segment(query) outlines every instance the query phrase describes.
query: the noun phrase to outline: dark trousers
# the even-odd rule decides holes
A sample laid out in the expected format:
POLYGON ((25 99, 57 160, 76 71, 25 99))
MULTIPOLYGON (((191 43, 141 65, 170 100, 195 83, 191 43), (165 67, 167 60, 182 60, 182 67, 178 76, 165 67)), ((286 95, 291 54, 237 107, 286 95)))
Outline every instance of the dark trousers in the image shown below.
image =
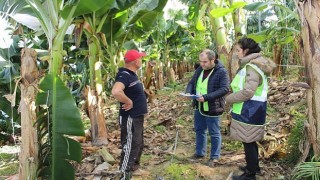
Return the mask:
POLYGON ((245 159, 247 164, 246 169, 250 172, 254 173, 256 172, 260 169, 259 165, 258 148, 257 144, 256 142, 246 143, 243 142, 245 154, 245 159))
POLYGON ((120 116, 119 121, 120 126, 121 130, 121 142, 122 148, 120 164, 120 171, 124 172, 127 171, 132 171, 134 167, 134 166, 139 165, 141 156, 142 154, 144 144, 143 135, 143 130, 144 116, 142 115, 143 116, 133 117, 128 116, 126 117, 120 116))

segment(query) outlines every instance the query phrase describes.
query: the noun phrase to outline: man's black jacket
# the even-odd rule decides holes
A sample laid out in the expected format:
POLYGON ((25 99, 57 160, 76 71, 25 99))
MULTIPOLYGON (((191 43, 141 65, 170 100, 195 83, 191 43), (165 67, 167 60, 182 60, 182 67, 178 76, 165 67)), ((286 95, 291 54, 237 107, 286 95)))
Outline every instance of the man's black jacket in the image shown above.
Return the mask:
MULTIPOLYGON (((208 101, 209 111, 207 112, 202 112, 208 115, 214 116, 219 115, 221 115, 224 111, 225 102, 224 97, 229 91, 229 79, 227 71, 224 67, 220 61, 216 60, 215 63, 216 63, 213 71, 209 78, 208 83, 207 94, 203 95, 205 101, 208 101)), ((186 89, 186 93, 195 94, 196 94, 196 87, 198 78, 203 70, 201 66, 199 66, 195 71, 195 72, 192 78, 188 84, 186 89)), ((198 101, 194 100, 193 101, 193 106, 198 109, 198 101)))

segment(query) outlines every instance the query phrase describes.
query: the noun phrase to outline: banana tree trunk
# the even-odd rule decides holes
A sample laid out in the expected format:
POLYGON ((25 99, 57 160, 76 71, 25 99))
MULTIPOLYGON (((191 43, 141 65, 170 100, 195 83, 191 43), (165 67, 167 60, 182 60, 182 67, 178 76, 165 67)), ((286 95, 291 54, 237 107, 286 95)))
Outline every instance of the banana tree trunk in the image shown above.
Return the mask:
MULTIPOLYGON (((320 72, 320 50, 319 52, 320 44, 320 34, 319 30, 320 24, 320 13, 319 15, 320 7, 320 0, 316 0, 304 1, 297 0, 295 1, 301 21, 301 49, 300 53, 305 65, 305 75, 307 83, 309 84, 311 88, 307 90, 308 117, 308 121, 305 125, 308 131, 307 134, 308 140, 313 150, 315 156, 318 157, 320 156, 320 95, 320 72)), ((303 149, 308 151, 308 145, 303 149)))
MULTIPOLYGON (((235 32, 234 33, 235 40, 237 40, 241 38, 245 33, 246 35, 245 26, 245 16, 242 8, 239 8, 232 12, 232 16, 234 28, 235 32)), ((236 57, 235 50, 235 45, 234 43, 229 53, 228 58, 229 71, 229 75, 230 79, 233 79, 239 67, 238 58, 236 57)), ((234 1, 235 0, 229 0, 230 5, 232 5, 234 1)))
POLYGON ((105 119, 103 113, 104 100, 103 100, 101 96, 97 96, 97 92, 89 87, 87 87, 86 92, 88 104, 88 109, 91 125, 92 144, 97 146, 106 145, 108 142, 107 137, 107 133, 105 119))
POLYGON ((145 75, 144 73, 144 75, 146 79, 145 79, 144 83, 145 89, 150 89, 152 83, 152 79, 154 72, 155 63, 154 63, 150 61, 148 61, 146 65, 145 75))
POLYGON ((176 82, 176 80, 175 75, 176 77, 174 69, 172 67, 170 68, 169 66, 168 70, 169 74, 168 75, 169 84, 175 84, 176 82))
POLYGON ((178 61, 173 61, 172 63, 171 61, 172 68, 175 73, 176 77, 178 75, 177 62, 178 61))
MULTIPOLYGON (((214 38, 217 45, 217 49, 219 56, 220 61, 222 62, 224 66, 229 68, 228 65, 229 67, 227 56, 228 58, 228 48, 226 35, 224 22, 222 17, 216 18, 215 18, 210 15, 211 16, 209 16, 212 27, 213 31, 214 29, 215 38, 214 38)), ((214 9, 218 7, 215 3, 216 2, 212 2, 208 8, 209 12, 214 9)))
MULTIPOLYGON (((273 58, 275 62, 275 63, 280 65, 281 64, 282 56, 282 45, 280 44, 275 44, 273 48, 273 58)), ((275 76, 278 77, 281 75, 281 66, 277 66, 277 67, 274 72, 275 72, 275 76)))
POLYGON ((157 67, 158 69, 158 75, 157 79, 158 79, 157 83, 158 81, 157 85, 157 89, 162 89, 164 86, 164 79, 163 68, 163 64, 164 63, 160 62, 157 67))
POLYGON ((90 80, 90 87, 87 88, 87 96, 88 108, 91 125, 92 143, 97 146, 105 145, 108 143, 107 136, 106 122, 104 116, 103 110, 104 104, 104 100, 102 96, 103 88, 101 69, 102 64, 99 62, 100 54, 101 50, 99 41, 96 36, 92 35, 88 40, 89 52, 89 58, 90 80))
POLYGON ((168 81, 169 84, 175 84, 175 72, 172 66, 172 64, 168 59, 166 69, 168 81))
POLYGON ((228 56, 229 66, 228 73, 229 71, 229 78, 232 79, 234 78, 236 74, 238 69, 239 69, 239 60, 236 56, 236 44, 234 44, 231 49, 228 56))
POLYGON ((145 91, 145 92, 148 96, 148 102, 152 103, 155 93, 156 88, 157 90, 157 86, 155 80, 155 76, 156 72, 155 71, 156 63, 151 61, 148 61, 146 67, 145 74, 144 72, 144 77, 146 77, 144 81, 145 91))
POLYGON ((185 72, 185 67, 184 62, 178 61, 177 66, 178 73, 177 71, 178 75, 178 78, 181 79, 182 79, 184 74, 186 71, 185 72))
POLYGON ((50 74, 57 75, 59 75, 62 80, 63 78, 62 68, 63 56, 63 43, 59 43, 56 41, 54 42, 53 43, 52 49, 51 51, 52 55, 50 65, 50 74))
POLYGON ((28 48, 24 48, 21 52, 21 82, 20 86, 21 90, 20 110, 21 116, 21 127, 23 127, 21 130, 22 143, 21 144, 21 152, 19 156, 19 179, 37 179, 38 153, 38 143, 37 130, 34 125, 37 119, 36 114, 36 109, 35 102, 37 91, 38 77, 39 73, 37 68, 36 59, 37 54, 35 50, 28 48))
MULTIPOLYGON (((237 40, 241 38, 245 33, 246 35, 245 30, 245 19, 244 15, 243 10, 244 9, 241 8, 237 9, 232 12, 232 16, 234 27, 235 32, 234 36, 235 34, 235 39, 237 40)), ((229 0, 230 5, 232 5, 234 1, 235 0, 229 0)))

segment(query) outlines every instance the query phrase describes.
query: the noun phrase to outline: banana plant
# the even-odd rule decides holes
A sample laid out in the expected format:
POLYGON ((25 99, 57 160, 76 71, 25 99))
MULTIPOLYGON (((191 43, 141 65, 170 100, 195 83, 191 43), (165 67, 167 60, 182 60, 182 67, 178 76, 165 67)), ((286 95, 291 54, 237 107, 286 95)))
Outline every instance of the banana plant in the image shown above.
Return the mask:
POLYGON ((197 5, 192 3, 188 5, 189 7, 189 14, 182 10, 168 9, 166 18, 159 16, 157 19, 155 29, 150 35, 143 45, 145 47, 149 49, 149 58, 155 60, 156 64, 153 68, 154 73, 147 73, 146 76, 145 87, 149 87, 151 84, 151 75, 154 74, 154 78, 158 84, 154 83, 155 89, 160 89, 164 86, 165 78, 170 85, 174 85, 176 77, 181 78, 185 69, 191 69, 191 64, 197 61, 198 53, 209 45, 208 42, 211 42, 210 36, 206 34, 206 31, 196 29, 199 20, 195 18, 197 13, 197 5))
POLYGON ((66 31, 72 20, 72 16, 76 9, 79 1, 70 1, 66 4, 60 1, 49 1, 27 0, 26 1, 36 15, 41 25, 41 29, 48 39, 49 55, 49 73, 41 80, 39 87, 40 92, 38 93, 36 103, 41 109, 37 115, 37 123, 39 144, 39 162, 38 175, 39 177, 55 179, 74 179, 74 171, 72 166, 67 160, 81 161, 81 148, 79 143, 65 136, 68 135, 72 135, 77 136, 84 135, 84 131, 79 112, 69 91, 62 81, 61 71, 63 58, 64 54, 63 49, 63 42, 66 31), (67 17, 62 17, 62 11, 70 6, 71 8, 67 17), (63 113, 66 109, 67 111, 63 113))
MULTIPOLYGON (((279 3, 275 2, 260 2, 246 3, 241 1, 235 2, 230 1, 230 7, 222 7, 214 9, 210 12, 213 17, 224 17, 231 13, 234 13, 239 10, 245 10, 253 12, 262 12, 258 14, 260 15, 254 14, 248 18, 248 32, 247 36, 257 41, 268 45, 272 44, 272 48, 264 48, 264 50, 268 56, 273 56, 267 53, 272 51, 274 59, 277 64, 281 64, 282 50, 283 44, 287 44, 292 42, 300 31, 298 29, 290 28, 286 27, 284 21, 288 21, 293 20, 299 22, 298 16, 289 8, 279 3), (250 28, 250 19, 256 19, 256 16, 262 17, 264 19, 269 16, 275 14, 266 8, 272 7, 275 11, 280 23, 272 24, 274 23, 270 22, 271 26, 262 30, 264 26, 259 28, 258 32, 252 32, 250 28), (286 14, 286 16, 282 16, 282 14, 286 14), (271 39, 276 41, 268 41, 271 39)), ((237 68, 237 63, 232 59, 231 61, 232 54, 232 51, 228 62, 234 65, 230 65, 231 77, 232 77, 237 68)), ((234 22, 235 37, 238 37, 238 34, 244 34, 238 31, 242 27, 238 26, 243 23, 234 22)), ((242 17, 238 13, 238 16, 233 16, 234 21, 242 17)), ((252 24, 252 27, 256 27, 256 23, 261 24, 259 19, 259 21, 252 24)), ((278 74, 280 73, 280 65, 277 70, 278 74)))
POLYGON ((40 138, 42 143, 39 149, 39 157, 42 157, 38 175, 44 177, 50 177, 53 179, 74 179, 74 171, 72 165, 66 160, 68 159, 81 162, 81 148, 79 143, 65 136, 70 135, 79 136, 84 135, 84 130, 79 111, 72 97, 69 89, 63 83, 61 74, 62 62, 64 54, 63 47, 63 42, 65 34, 75 15, 80 15, 89 13, 100 9, 104 2, 100 0, 94 0, 89 2, 84 0, 69 1, 65 3, 62 1, 45 1, 42 3, 36 0, 27 0, 28 3, 39 16, 38 17, 48 39, 50 55, 50 65, 49 74, 44 77, 40 84, 40 92, 37 97, 37 105, 47 107, 38 113, 39 140, 40 138), (48 7, 49 11, 45 11, 44 7, 48 7))
MULTIPOLYGON (((83 33, 87 40, 87 45, 89 49, 88 54, 90 77, 90 86, 88 86, 86 90, 87 106, 91 123, 91 130, 93 142, 94 145, 102 145, 107 144, 107 134, 105 120, 103 112, 104 100, 103 96, 104 90, 104 86, 102 76, 103 74, 102 69, 103 63, 107 64, 108 69, 111 70, 106 74, 110 77, 115 75, 118 64, 117 59, 125 41, 128 40, 140 38, 149 31, 152 24, 152 20, 165 5, 166 1, 149 1, 147 0, 138 2, 136 1, 118 1, 111 0, 107 1, 103 1, 104 4, 101 3, 101 9, 97 11, 83 15, 82 17, 77 16, 76 23, 76 39, 80 40, 83 33), (130 31, 135 31, 135 34, 130 34, 130 31), (141 34, 137 34, 138 31, 142 32, 141 34)), ((77 45, 78 47, 81 41, 77 41, 77 45)))
POLYGON ((13 104, 18 104, 18 100, 20 97, 19 92, 20 92, 18 88, 15 88, 15 80, 19 79, 19 66, 15 64, 9 63, 7 63, 9 64, 2 67, 4 68, 0 67, 0 84, 1 88, 0 93, 0 117, 1 125, 5 125, 5 127, 0 127, 3 133, 8 135, 13 133, 15 131, 14 128, 13 124, 17 123, 20 124, 21 120, 20 116, 18 113, 18 108, 13 104), (9 94, 14 94, 15 90, 17 91, 16 96, 12 96, 9 94), (4 98, 7 97, 12 97, 12 99, 8 98, 4 98))
POLYGON ((101 5, 102 7, 99 11, 86 14, 82 16, 83 18, 81 21, 78 16, 76 27, 77 26, 75 33, 77 41, 76 44, 77 48, 80 45, 81 35, 85 32, 87 43, 89 49, 88 54, 90 79, 90 85, 85 90, 86 97, 87 101, 88 114, 90 119, 91 125, 91 136, 93 145, 99 146, 108 144, 107 136, 107 132, 106 123, 103 111, 104 103, 103 92, 104 94, 104 87, 102 79, 102 72, 101 74, 103 56, 101 48, 101 43, 106 44, 105 35, 101 31, 102 26, 105 22, 109 14, 110 9, 114 2, 114 0, 110 0, 108 1, 101 1, 101 5))
MULTIPOLYGON (((308 143, 311 144, 303 147, 303 152, 311 152, 311 148, 315 157, 319 160, 320 154, 320 118, 319 114, 320 110, 320 98, 318 93, 316 93, 320 91, 319 81, 320 77, 319 70, 319 63, 320 59, 319 46, 320 42, 319 35, 319 30, 320 24, 318 20, 319 16, 319 1, 312 1, 309 3, 305 3, 305 1, 294 1, 301 21, 301 27, 300 52, 301 57, 304 63, 305 68, 305 72, 304 77, 306 81, 310 87, 306 92, 307 96, 308 116, 308 120, 305 124, 305 127, 308 129, 306 134, 308 143)), ((319 173, 316 174, 319 175, 319 173)))
MULTIPOLYGON (((67 160, 70 159, 80 162, 81 158, 81 151, 80 144, 66 136, 74 135, 77 136, 84 135, 83 125, 81 121, 80 114, 68 88, 64 85, 63 81, 62 64, 65 53, 63 50, 63 43, 66 32, 74 18, 74 14, 80 15, 92 12, 98 10, 104 2, 97 0, 88 1, 84 0, 61 1, 61 0, 26 0, 22 1, 5 1, 11 6, 7 6, 11 16, 18 14, 17 9, 20 9, 22 14, 27 14, 35 19, 41 27, 37 29, 46 35, 48 43, 49 54, 47 58, 49 62, 49 70, 40 83, 39 87, 40 92, 37 96, 37 104, 40 108, 37 123, 39 135, 38 136, 40 145, 39 150, 39 161, 38 176, 43 177, 47 177, 53 179, 74 179, 74 172, 73 168, 67 160)), ((23 23, 24 25, 32 27, 33 24, 23 23)), ((21 23, 24 21, 20 19, 21 23)))
POLYGON ((1 86, 0 95, 0 119, 4 122, 1 124, 6 124, 6 128, 1 128, 4 132, 11 134, 13 129, 12 124, 15 123, 20 123, 20 117, 18 114, 18 108, 13 104, 18 104, 19 94, 19 88, 15 88, 15 85, 15 81, 19 79, 19 71, 20 65, 19 67, 20 57, 20 49, 18 45, 19 40, 20 40, 18 35, 12 35, 12 30, 16 30, 15 29, 14 23, 7 22, 11 19, 4 13, 4 2, 0 2, 0 16, 1 30, 0 55, 0 88, 1 86), (15 98, 11 100, 4 97, 14 97, 15 89, 17 92, 15 98))
MULTIPOLYGON (((153 30, 156 17, 162 14, 162 10, 166 4, 167 0, 160 1, 160 0, 153 1, 149 0, 138 1, 128 0, 117 0, 112 3, 108 3, 100 10, 94 13, 88 14, 84 16, 83 20, 77 20, 81 25, 77 26, 80 31, 77 31, 80 36, 82 31, 84 31, 88 39, 92 38, 91 35, 95 35, 96 37, 87 42, 95 42, 96 47, 102 47, 100 53, 100 57, 107 57, 102 59, 103 63, 107 63, 107 67, 110 71, 108 73, 114 76, 119 63, 119 57, 123 47, 137 48, 138 47, 131 42, 141 42, 146 39, 153 30), (99 41, 100 45, 97 44, 99 41), (99 40, 94 40, 96 38, 99 40)), ((80 37, 75 39, 81 39, 80 37)))
MULTIPOLYGON (((197 25, 196 26, 197 30, 204 31, 208 29, 210 29, 212 37, 214 41, 215 47, 216 49, 220 59, 225 66, 227 66, 227 55, 229 48, 229 46, 227 42, 227 38, 225 28, 225 23, 223 18, 221 17, 213 16, 211 12, 215 9, 222 7, 224 5, 224 1, 222 0, 207 1, 203 0, 193 0, 192 2, 194 9, 191 11, 194 12, 191 17, 196 20, 197 25)), ((189 3, 191 2, 186 2, 189 3)))
MULTIPOLYGON (((300 32, 300 28, 298 25, 300 21, 296 13, 293 12, 290 8, 284 5, 273 2, 255 2, 247 5, 243 8, 249 11, 256 11, 260 12, 258 16, 259 16, 258 23, 261 24, 260 28, 258 32, 249 34, 248 37, 254 38, 257 42, 261 42, 264 50, 265 54, 272 57, 276 64, 282 65, 283 64, 287 64, 286 59, 288 59, 290 49, 294 48, 295 40, 298 36, 300 32), (277 23, 273 22, 268 22, 267 23, 266 17, 274 15, 279 19, 277 23), (264 19, 265 23, 261 23, 259 19, 264 19), (268 24, 268 27, 265 28, 265 24, 268 24), (267 9, 267 7, 272 7, 271 9, 267 9)), ((280 76, 283 68, 278 65, 273 74, 276 76, 280 76)), ((258 19, 254 16, 249 19, 253 20, 258 19)), ((250 25, 247 26, 250 27, 250 25)))
MULTIPOLYGON (((110 57, 109 62, 111 66, 116 67, 113 69, 116 69, 119 63, 119 55, 123 47, 127 47, 139 49, 135 42, 141 42, 147 38, 153 32, 155 23, 158 16, 162 15, 162 11, 168 0, 143 0, 134 4, 126 3, 127 4, 132 5, 118 8, 113 8, 112 12, 115 14, 110 14, 102 28, 102 31, 106 36, 108 46, 106 49, 107 55, 110 57)), ((135 2, 131 0, 127 2, 135 2)))
MULTIPOLYGON (((18 113, 18 109, 15 105, 14 107, 13 104, 18 104, 17 98, 18 100, 19 98, 19 89, 15 87, 15 80, 19 79, 19 68, 20 68, 19 64, 14 62, 19 61, 19 53, 21 53, 17 50, 20 49, 14 44, 17 44, 17 40, 14 36, 12 39, 16 39, 12 42, 15 42, 7 48, 0 49, 0 57, 1 57, 6 61, 0 61, 1 62, 0 69, 0 84, 1 88, 0 93, 0 109, 1 119, 5 120, 7 127, 6 129, 11 131, 13 127, 11 125, 11 120, 16 123, 20 123, 21 119, 18 113), (6 98, 5 97, 6 95, 13 94, 15 89, 16 89, 18 93, 16 95, 16 100, 12 99, 12 101, 10 101, 6 98), (2 116, 4 113, 3 118, 2 116)), ((12 133, 10 132, 4 132, 7 133, 12 133)))
MULTIPOLYGON (((6 120, 7 127, 0 126, 1 131, 5 133, 9 133, 14 135, 17 130, 13 125, 15 123, 19 120, 19 124, 24 127, 21 131, 21 137, 29 137, 24 139, 23 140, 21 146, 21 152, 19 156, 19 162, 20 180, 23 177, 28 177, 31 179, 36 179, 38 157, 36 152, 38 151, 38 145, 34 142, 37 142, 36 129, 33 125, 36 120, 35 111, 32 105, 36 92, 35 88, 36 85, 31 83, 27 83, 24 77, 33 78, 26 70, 34 71, 34 76, 37 76, 37 68, 34 69, 30 66, 36 67, 33 59, 29 56, 22 55, 22 58, 20 56, 20 52, 18 45, 19 38, 18 35, 12 35, 12 43, 6 43, 7 47, 0 48, 0 56, 8 62, 10 62, 4 67, 0 67, 1 70, 0 75, 0 85, 2 88, 0 91, 0 113, 1 125, 5 124, 4 123, 2 119, 6 120), (20 72, 25 75, 21 78, 18 69, 22 67, 20 72), (21 62, 25 62, 23 65, 19 66, 21 60, 21 62), (30 67, 30 68, 22 68, 26 66, 30 67), (19 83, 20 88, 17 88, 19 83), (15 105, 18 104, 19 108, 15 105)), ((3 19, 8 21, 12 20, 6 13, 5 8, 7 4, 0 2, 0 11, 3 19)), ((15 26, 11 25, 12 30, 16 28, 15 26)), ((27 53, 21 53, 22 54, 29 54, 27 53)), ((20 51, 24 52, 24 50, 20 51)))

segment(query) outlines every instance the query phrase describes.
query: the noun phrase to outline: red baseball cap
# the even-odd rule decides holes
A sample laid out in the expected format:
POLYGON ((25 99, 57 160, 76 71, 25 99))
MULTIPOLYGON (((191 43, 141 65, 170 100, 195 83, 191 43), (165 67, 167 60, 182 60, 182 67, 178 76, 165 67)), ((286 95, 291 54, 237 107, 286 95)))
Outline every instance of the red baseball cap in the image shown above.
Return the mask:
POLYGON ((125 55, 124 58, 125 62, 130 62, 135 60, 141 57, 147 56, 146 55, 146 53, 137 51, 138 50, 128 50, 125 55))

